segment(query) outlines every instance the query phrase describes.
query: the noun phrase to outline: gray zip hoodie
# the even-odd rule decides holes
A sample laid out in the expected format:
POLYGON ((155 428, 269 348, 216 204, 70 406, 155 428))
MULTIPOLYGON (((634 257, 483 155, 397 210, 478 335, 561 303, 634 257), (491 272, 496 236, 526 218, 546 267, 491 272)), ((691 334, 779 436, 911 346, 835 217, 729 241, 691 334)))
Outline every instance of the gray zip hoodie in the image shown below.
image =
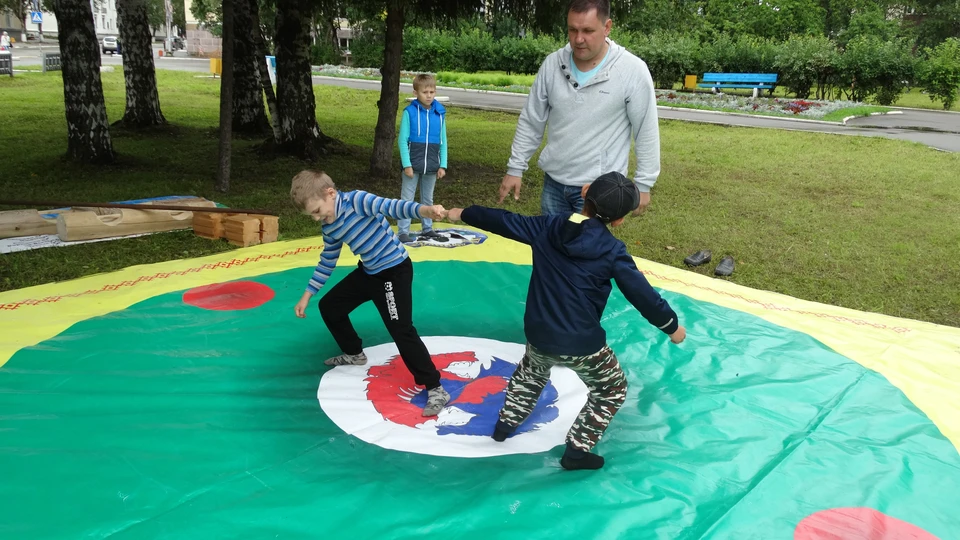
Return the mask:
POLYGON ((529 160, 539 147, 548 126, 547 143, 538 160, 541 169, 560 184, 575 186, 586 185, 604 173, 615 171, 627 176, 631 141, 635 141, 637 164, 634 180, 641 192, 649 192, 660 174, 660 147, 656 99, 652 79, 646 63, 608 38, 609 47, 606 60, 598 73, 584 85, 579 85, 571 69, 572 51, 570 44, 548 56, 541 65, 519 119, 506 173, 520 177, 528 167, 529 160))

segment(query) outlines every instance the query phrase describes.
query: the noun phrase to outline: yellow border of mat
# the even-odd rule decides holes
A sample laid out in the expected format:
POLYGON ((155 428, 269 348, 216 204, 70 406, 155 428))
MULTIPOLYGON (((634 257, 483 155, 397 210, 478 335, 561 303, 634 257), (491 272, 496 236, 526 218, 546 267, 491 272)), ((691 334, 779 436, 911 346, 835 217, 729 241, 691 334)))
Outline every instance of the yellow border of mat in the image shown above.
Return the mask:
MULTIPOLYGON (((637 258, 637 265, 655 286, 761 317, 770 322, 805 333, 865 367, 881 373, 933 421, 954 445, 960 450, 960 329, 800 300, 783 295, 753 289, 637 258)), ((22 347, 32 346, 56 336, 79 321, 117 311, 157 295, 200 286, 303 267, 305 283, 323 248, 319 237, 293 241, 273 243, 205 257, 131 267, 115 272, 0 293, 0 367, 22 347)), ((530 250, 526 246, 492 235, 483 244, 449 249, 419 247, 407 249, 414 261, 446 260, 502 262, 531 265, 530 250)), ((345 250, 338 264, 355 266, 357 258, 345 250)))

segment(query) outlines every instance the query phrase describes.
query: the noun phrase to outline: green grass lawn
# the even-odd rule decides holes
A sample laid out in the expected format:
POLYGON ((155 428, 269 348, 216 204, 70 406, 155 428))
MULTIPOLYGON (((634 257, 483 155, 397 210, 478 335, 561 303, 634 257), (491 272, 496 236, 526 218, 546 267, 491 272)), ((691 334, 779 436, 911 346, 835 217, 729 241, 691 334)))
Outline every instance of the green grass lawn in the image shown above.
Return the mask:
MULTIPOLYGON (((931 100, 929 95, 922 93, 922 90, 914 87, 911 91, 904 93, 895 105, 896 107, 920 108, 944 111, 942 102, 938 100, 935 101, 931 100)), ((952 111, 960 112, 960 101, 956 101, 949 110, 952 111)))
MULTIPOLYGON (((716 260, 728 253, 738 260, 732 282, 825 303, 960 326, 960 264, 955 257, 960 245, 960 155, 935 151, 921 145, 884 139, 742 128, 661 121, 662 171, 649 212, 616 230, 634 255, 679 267, 687 253, 712 248, 716 260)), ((291 158, 263 158, 253 150, 259 141, 235 140, 232 189, 226 196, 213 191, 217 158, 218 80, 199 78, 189 73, 159 71, 160 97, 170 127, 148 134, 112 131, 119 162, 106 168, 82 167, 63 162, 66 137, 60 74, 26 74, 0 80, 2 170, 0 190, 4 198, 106 201, 180 194, 201 195, 235 207, 266 207, 281 211, 281 235, 284 240, 318 234, 317 225, 288 206, 289 179, 307 164, 291 158)), ((5 290, 78 277, 133 265, 235 249, 226 243, 203 240, 186 231, 0 256, 0 289, 5 290)), ((448 207, 472 203, 492 204, 508 158, 517 115, 450 108, 448 114, 450 153, 449 178, 438 183, 436 200, 448 207)), ((397 179, 371 180, 366 174, 376 115, 377 93, 317 86, 318 120, 324 132, 347 143, 348 151, 318 163, 345 189, 363 188, 387 196, 399 196, 399 159, 397 179)), ((539 207, 540 171, 533 166, 518 202, 504 203, 508 209, 535 214, 539 207)), ((124 104, 122 72, 102 74, 110 120, 120 119, 124 104)), ((709 275, 714 263, 695 270, 709 275)))

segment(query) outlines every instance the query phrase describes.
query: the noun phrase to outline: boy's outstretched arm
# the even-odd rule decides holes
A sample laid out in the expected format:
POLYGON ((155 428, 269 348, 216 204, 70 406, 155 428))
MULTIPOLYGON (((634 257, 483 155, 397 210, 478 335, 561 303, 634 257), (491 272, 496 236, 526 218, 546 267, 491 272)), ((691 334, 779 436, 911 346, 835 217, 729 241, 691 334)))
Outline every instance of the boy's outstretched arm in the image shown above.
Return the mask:
POLYGON ((295 307, 295 314, 301 318, 306 317, 305 312, 310 300, 324 285, 329 278, 336 266, 342 247, 342 242, 324 235, 324 249, 321 255, 320 260, 300 300, 295 307))
POLYGON ((442 209, 439 205, 430 207, 424 206, 416 202, 385 198, 363 191, 357 190, 352 200, 355 209, 360 215, 371 216, 381 214, 394 219, 417 219, 424 217, 438 220, 442 218, 442 209))
POLYGON ((626 298, 641 314, 649 322, 671 337, 676 344, 684 340, 685 334, 685 328, 680 326, 677 314, 653 287, 649 283, 637 267, 633 259, 627 252, 625 246, 621 246, 614 264, 614 279, 626 298))
POLYGON ((470 225, 507 238, 527 244, 531 244, 536 236, 543 230, 547 222, 547 216, 524 216, 503 210, 474 205, 465 209, 453 209, 449 211, 448 216, 453 221, 461 220, 470 225))

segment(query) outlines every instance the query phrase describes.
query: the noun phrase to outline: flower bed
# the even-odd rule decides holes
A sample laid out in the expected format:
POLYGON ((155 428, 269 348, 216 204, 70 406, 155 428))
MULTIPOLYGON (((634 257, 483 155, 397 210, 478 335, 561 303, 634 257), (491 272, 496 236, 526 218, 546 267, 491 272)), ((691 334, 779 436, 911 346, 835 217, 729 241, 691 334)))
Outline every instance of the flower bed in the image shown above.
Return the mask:
POLYGON ((770 114, 794 116, 812 119, 820 119, 838 110, 864 107, 863 103, 842 100, 831 101, 806 100, 791 98, 776 98, 743 96, 726 94, 692 93, 656 90, 658 104, 666 106, 686 107, 758 114, 770 114))

